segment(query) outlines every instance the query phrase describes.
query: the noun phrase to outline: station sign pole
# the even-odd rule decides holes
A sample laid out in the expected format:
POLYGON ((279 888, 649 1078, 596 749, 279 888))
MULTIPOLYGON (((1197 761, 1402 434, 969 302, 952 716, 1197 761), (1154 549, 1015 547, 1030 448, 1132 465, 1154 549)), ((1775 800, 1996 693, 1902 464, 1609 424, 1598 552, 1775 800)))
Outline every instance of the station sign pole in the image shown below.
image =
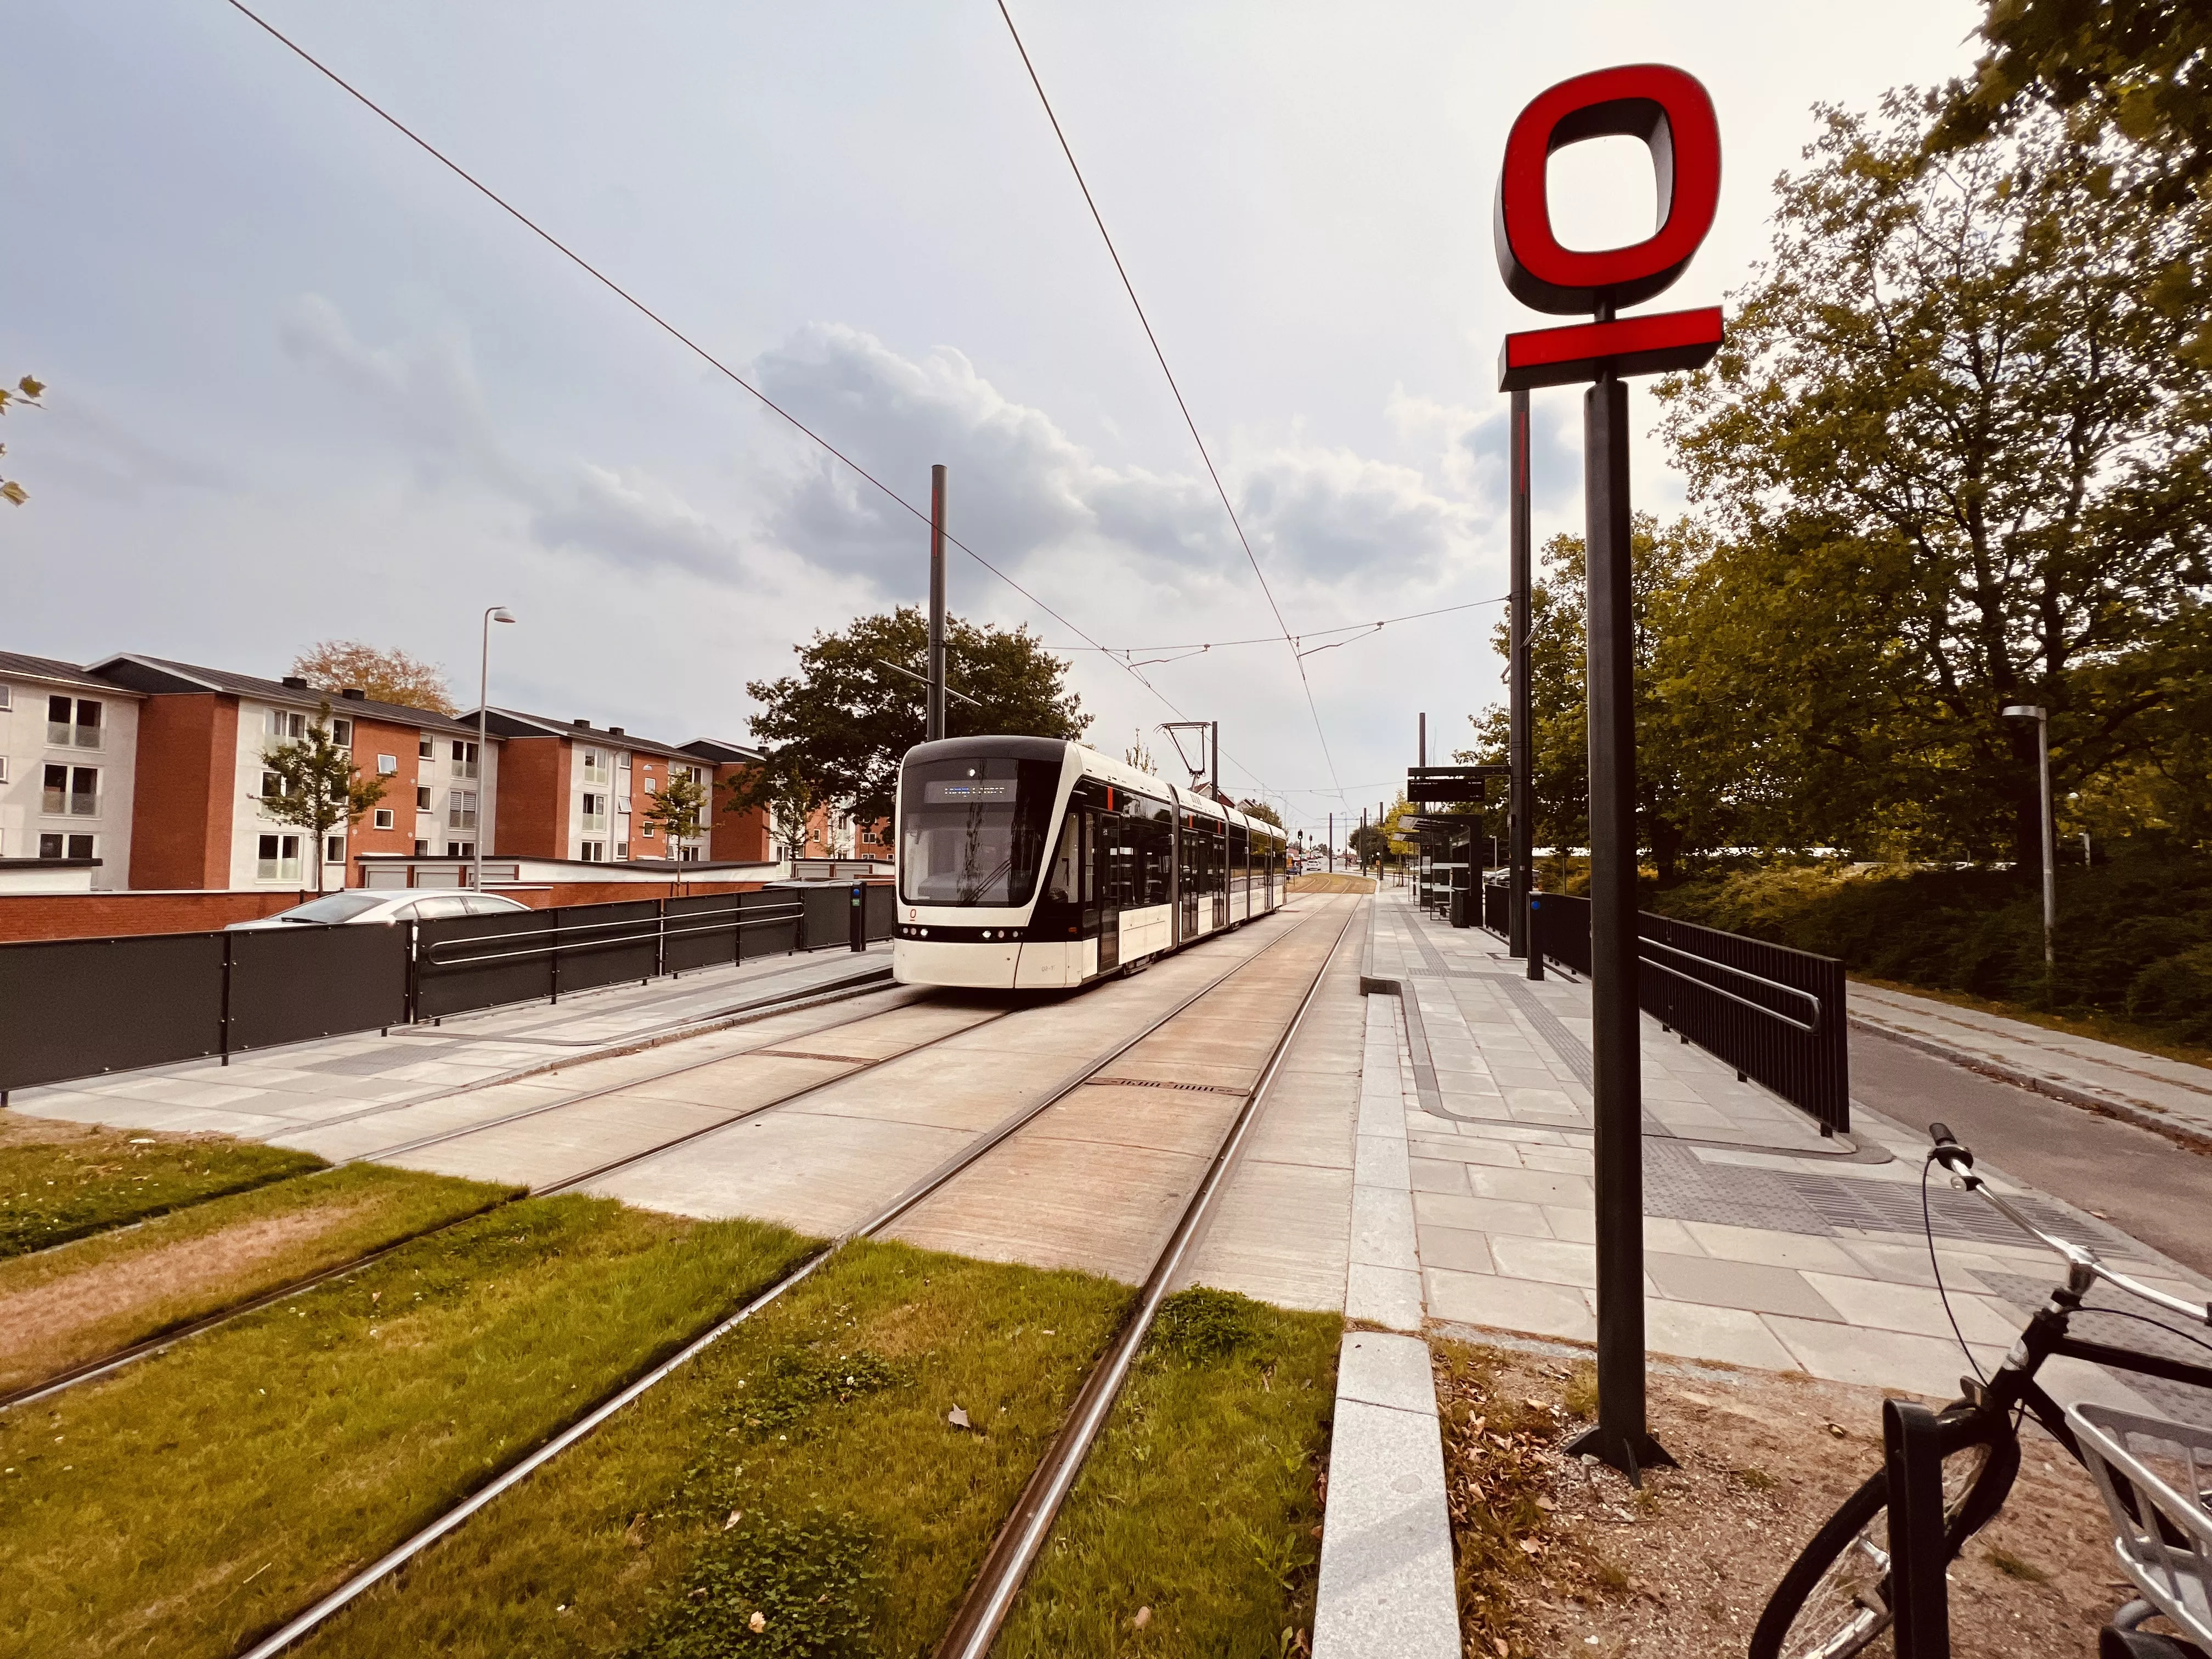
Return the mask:
POLYGON ((1528 638, 1531 617, 1531 527, 1529 512, 1529 392, 1522 388, 1510 393, 1510 459, 1509 758, 1510 763, 1508 916, 1509 956, 1526 957, 1529 950, 1528 907, 1533 854, 1533 734, 1531 725, 1528 638))
POLYGON ((941 464, 932 467, 932 486, 926 739, 933 743, 946 737, 946 667, 945 632, 946 592, 945 553, 947 469, 941 464))
POLYGON ((1584 407, 1594 1149, 1598 1328, 1598 1422, 1572 1449, 1600 1458, 1640 1483, 1640 1469, 1671 1460, 1649 1433, 1645 1401, 1639 986, 1627 376, 1693 369, 1711 360, 1723 337, 1719 307, 1622 318, 1617 313, 1661 294, 1680 276, 1711 226, 1718 202, 1720 155, 1717 119, 1705 88, 1683 70, 1642 64, 1597 71, 1551 87, 1523 109, 1509 134, 1493 222, 1499 268, 1510 292, 1532 308, 1555 314, 1592 314, 1594 322, 1508 335, 1500 357, 1500 389, 1516 396, 1542 386, 1589 382, 1584 407), (1553 232, 1547 195, 1548 156, 1568 143, 1606 136, 1637 137, 1650 149, 1659 187, 1659 224, 1650 238, 1627 246, 1587 252, 1564 248, 1553 232))

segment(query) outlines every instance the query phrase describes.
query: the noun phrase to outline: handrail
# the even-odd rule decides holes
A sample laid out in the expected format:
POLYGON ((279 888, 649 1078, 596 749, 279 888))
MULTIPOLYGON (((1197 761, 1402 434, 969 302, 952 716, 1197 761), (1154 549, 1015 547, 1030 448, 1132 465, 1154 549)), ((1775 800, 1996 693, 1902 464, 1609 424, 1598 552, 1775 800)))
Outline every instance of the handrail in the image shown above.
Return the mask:
POLYGON ((1806 993, 1797 993, 1814 1003, 1814 1018, 1812 1023, 1801 1021, 1779 1011, 1770 1008, 1639 954, 1639 964, 1711 993, 1753 1011, 1767 1016, 1808 1035, 1815 1034, 1819 1029, 1819 1006, 1817 999, 1806 993))
MULTIPOLYGON (((634 917, 595 923, 582 922, 528 929, 518 929, 509 933, 480 936, 484 938, 520 939, 605 931, 609 929, 634 927, 648 920, 658 921, 660 912, 652 918, 634 917)), ((686 916, 745 915, 747 907, 738 905, 720 909, 682 912, 686 916)), ((756 909, 804 910, 803 902, 791 902, 777 907, 751 907, 756 909)), ((441 917, 427 919, 431 921, 475 920, 469 917, 441 917)), ((657 902, 652 900, 613 901, 613 902, 657 902)))
POLYGON ((744 919, 732 922, 715 922, 702 927, 667 927, 658 926, 663 918, 634 918, 625 921, 580 925, 575 932, 602 931, 614 927, 646 927, 650 931, 616 939, 568 941, 562 929, 537 929, 469 939, 434 941, 424 953, 426 959, 437 967, 471 965, 556 955, 564 952, 619 948, 659 939, 684 936, 690 933, 742 931, 743 927, 787 925, 804 918, 804 905, 760 907, 761 914, 748 915, 743 910, 692 913, 689 915, 738 915, 744 919), (540 937, 549 933, 555 935, 554 944, 517 951, 485 952, 447 957, 437 953, 446 945, 460 946, 507 939, 540 937))
POLYGON ((1773 992, 1799 999, 1813 1007, 1813 1024, 1805 1024, 1776 1011, 1729 994, 1717 987, 1642 957, 1647 965, 1711 990, 1780 1018, 1809 1034, 1818 1030, 1822 1006, 1817 995, 1802 988, 1786 985, 1719 960, 1648 938, 1639 938, 1638 945, 1660 950, 1688 960, 1702 967, 1712 968, 1751 981, 1773 992))

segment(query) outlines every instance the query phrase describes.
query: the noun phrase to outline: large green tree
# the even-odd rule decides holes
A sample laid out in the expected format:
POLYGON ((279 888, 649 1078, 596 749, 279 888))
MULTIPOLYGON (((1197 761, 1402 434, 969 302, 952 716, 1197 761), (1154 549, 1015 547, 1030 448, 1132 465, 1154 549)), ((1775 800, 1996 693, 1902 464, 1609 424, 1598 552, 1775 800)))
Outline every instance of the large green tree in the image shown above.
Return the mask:
MULTIPOLYGON (((860 620, 797 647, 799 672, 772 681, 749 682, 745 690, 762 707, 750 728, 769 751, 766 764, 749 769, 728 792, 725 810, 741 811, 796 796, 811 802, 847 802, 862 824, 890 816, 898 765, 906 750, 924 739, 926 689, 915 676, 927 666, 927 624, 919 608, 905 607, 860 620)), ((947 684, 961 696, 947 699, 947 735, 1001 734, 1079 739, 1091 723, 1065 679, 1070 664, 1050 654, 1024 627, 1008 630, 947 619, 947 684)))
MULTIPOLYGON (((1638 514, 1632 524, 1631 544, 1638 781, 1637 827, 1638 847, 1649 854, 1662 884, 1676 880, 1687 858, 1723 843, 1735 830, 1740 784, 1725 713, 1718 724, 1693 675, 1684 672, 1686 611, 1697 602, 1699 571, 1712 552, 1709 536, 1698 523, 1685 517, 1662 527, 1651 514, 1638 514)), ((1545 544, 1531 597, 1530 660, 1534 845, 1561 849, 1588 844, 1588 802, 1585 554, 1583 538, 1562 534, 1545 544)), ((1508 711, 1495 707, 1476 720, 1476 744, 1457 758, 1492 764, 1507 763, 1508 711)), ((1506 836, 1504 788, 1483 812, 1485 835, 1506 836)), ((1501 656, 1509 649, 1507 626, 1501 623, 1493 636, 1501 656)))
POLYGON ((2050 113, 2023 115, 2002 134, 1928 161, 1929 104, 1893 95, 1877 120, 1829 111, 1803 170, 1779 183, 1773 253, 1742 299, 1722 353, 1707 370, 1662 385, 1663 428, 1717 542, 1674 604, 1689 646, 1664 672, 1694 677, 1709 714, 1742 711, 1726 740, 1698 729, 1752 789, 1798 816, 1808 839, 1936 856, 2039 856, 2034 732, 1999 711, 2016 702, 2049 707, 2056 787, 2061 796, 2154 760, 2164 710, 2203 674, 2212 491, 2206 372, 2186 350, 2195 323, 2160 294, 2160 273, 2188 270, 2190 224, 2126 185, 2141 159, 2117 135, 2082 133, 2050 113))

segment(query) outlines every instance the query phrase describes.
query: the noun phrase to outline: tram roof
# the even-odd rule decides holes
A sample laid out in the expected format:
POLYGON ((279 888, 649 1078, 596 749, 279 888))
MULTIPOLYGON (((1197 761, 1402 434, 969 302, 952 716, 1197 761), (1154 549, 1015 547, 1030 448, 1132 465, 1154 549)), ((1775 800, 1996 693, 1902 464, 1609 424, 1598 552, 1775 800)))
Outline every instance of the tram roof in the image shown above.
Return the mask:
POLYGON ((1061 763, 1070 749, 1080 755, 1085 772, 1131 789, 1162 795, 1178 807, 1247 824, 1273 836, 1285 833, 1277 827, 1239 811, 1196 791, 1143 771, 1117 758, 1077 741, 1012 735, 981 735, 923 743, 908 750, 901 763, 988 757, 1061 763))

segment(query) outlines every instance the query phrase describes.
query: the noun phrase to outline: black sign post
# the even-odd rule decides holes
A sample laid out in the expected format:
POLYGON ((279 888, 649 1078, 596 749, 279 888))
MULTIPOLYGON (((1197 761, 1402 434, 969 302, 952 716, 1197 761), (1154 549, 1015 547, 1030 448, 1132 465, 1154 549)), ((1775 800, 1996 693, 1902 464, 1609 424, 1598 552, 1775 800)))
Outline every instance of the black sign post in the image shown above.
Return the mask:
POLYGON ((1670 1460, 1648 1432, 1644 1388, 1640 1060, 1627 398, 1625 376, 1696 368, 1711 358, 1722 337, 1718 307, 1623 318, 1616 311, 1654 297, 1677 280, 1711 227, 1719 198, 1719 139, 1711 100, 1693 77, 1665 65, 1643 64, 1598 71, 1553 86, 1527 106, 1510 132, 1498 189, 1494 229, 1502 276, 1515 296, 1539 311, 1595 315, 1595 322, 1507 336, 1500 363, 1500 388, 1519 398, 1534 387, 1592 382, 1585 398, 1586 610, 1589 799, 1594 1164, 1598 1317, 1598 1423, 1574 1448, 1597 1456, 1640 1483, 1640 1468, 1670 1460), (1651 149, 1661 195, 1658 229, 1641 244, 1597 252, 1569 251, 1553 234, 1546 192, 1548 156, 1569 143, 1605 136, 1635 136, 1651 149))
MULTIPOLYGON (((1531 729, 1529 645, 1532 570, 1529 506, 1529 392, 1525 388, 1510 393, 1510 484, 1509 746, 1510 769, 1508 916, 1509 955, 1524 957, 1531 954, 1528 909, 1533 863, 1533 732, 1531 729)), ((1540 964, 1531 963, 1529 977, 1540 977, 1540 964)))

